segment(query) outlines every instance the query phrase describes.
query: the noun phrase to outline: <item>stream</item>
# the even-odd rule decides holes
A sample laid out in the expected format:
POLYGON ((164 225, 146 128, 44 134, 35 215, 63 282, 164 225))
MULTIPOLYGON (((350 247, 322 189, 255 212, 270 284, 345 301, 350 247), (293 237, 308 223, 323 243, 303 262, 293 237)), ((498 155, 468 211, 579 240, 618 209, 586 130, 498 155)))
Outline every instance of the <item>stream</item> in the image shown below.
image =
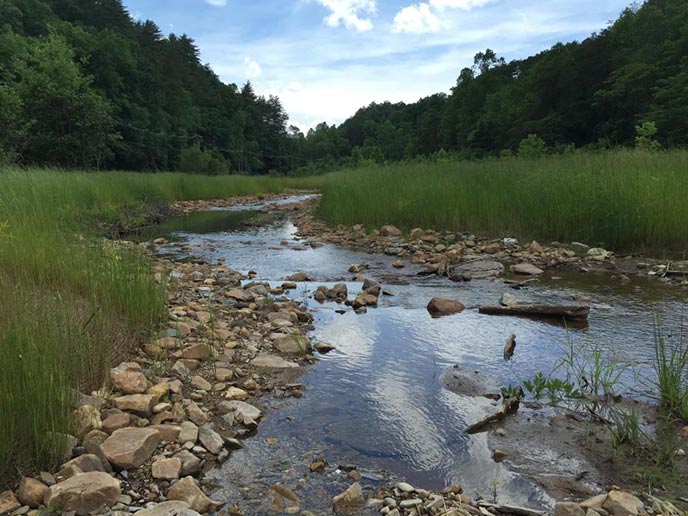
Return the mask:
MULTIPOLYGON (((222 258, 230 268, 243 272, 256 271, 256 278, 277 285, 294 272, 304 271, 316 278, 286 295, 307 303, 315 318, 311 340, 332 344, 337 349, 325 356, 301 378, 306 388, 301 399, 276 400, 266 396, 263 403, 272 408, 256 433, 223 467, 209 476, 218 486, 214 498, 239 504, 247 514, 266 514, 271 501, 269 486, 277 482, 287 484, 298 493, 302 507, 319 514, 330 509, 331 497, 343 489, 334 476, 306 474, 309 463, 318 456, 333 464, 355 464, 362 475, 362 484, 374 486, 391 476, 430 490, 460 484, 468 496, 490 498, 496 493, 500 502, 537 508, 550 507, 552 500, 534 483, 493 461, 486 434, 465 435, 465 428, 499 406, 487 398, 469 398, 443 388, 440 377, 449 366, 458 364, 495 375, 503 385, 517 384, 541 371, 549 372, 564 354, 568 343, 594 342, 628 367, 622 377, 625 393, 641 399, 651 394, 653 339, 653 309, 664 314, 666 326, 680 321, 685 293, 637 277, 630 285, 621 285, 603 274, 546 274, 540 283, 521 290, 512 290, 500 280, 452 283, 442 278, 417 276, 421 269, 411 264, 399 271, 391 266, 396 257, 362 253, 327 244, 314 249, 297 239, 295 225, 286 217, 259 227, 244 227, 241 223, 265 202, 226 209, 195 213, 169 221, 155 231, 175 236, 175 241, 159 247, 160 253, 180 258, 191 254, 213 263, 222 258), (523 301, 574 305, 576 296, 590 296, 593 300, 588 328, 569 328, 537 320, 479 315, 476 306, 496 303, 507 290, 523 301), (346 282, 351 296, 360 290, 362 284, 351 282, 350 264, 368 263, 365 275, 380 280, 391 295, 381 296, 379 307, 360 315, 337 303, 318 304, 310 296, 318 286, 346 282), (425 310, 429 299, 436 296, 457 299, 468 307, 462 314, 435 319, 425 310), (518 337, 514 359, 506 363, 501 355, 506 340, 512 333, 518 337)), ((294 203, 305 196, 281 201, 294 203)))

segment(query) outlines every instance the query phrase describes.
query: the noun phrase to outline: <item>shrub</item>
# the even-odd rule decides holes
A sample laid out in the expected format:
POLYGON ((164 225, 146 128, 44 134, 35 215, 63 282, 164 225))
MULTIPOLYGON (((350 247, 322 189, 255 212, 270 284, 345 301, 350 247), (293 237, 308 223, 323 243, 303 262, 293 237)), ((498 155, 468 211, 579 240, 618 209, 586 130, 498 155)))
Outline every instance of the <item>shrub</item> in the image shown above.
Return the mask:
POLYGON ((519 145, 518 156, 525 159, 535 159, 543 157, 546 153, 546 145, 544 141, 535 134, 529 134, 528 137, 522 140, 519 145))

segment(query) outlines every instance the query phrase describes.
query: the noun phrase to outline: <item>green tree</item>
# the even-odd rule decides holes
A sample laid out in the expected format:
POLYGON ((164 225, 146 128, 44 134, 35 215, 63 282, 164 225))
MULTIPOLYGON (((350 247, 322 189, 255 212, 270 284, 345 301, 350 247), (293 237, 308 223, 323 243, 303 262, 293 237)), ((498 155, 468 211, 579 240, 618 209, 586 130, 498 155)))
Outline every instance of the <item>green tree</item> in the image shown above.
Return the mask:
POLYGON ((546 144, 540 137, 535 134, 529 134, 528 137, 522 140, 519 145, 518 152, 518 157, 526 159, 535 159, 543 157, 546 153, 546 144))
POLYGON ((636 127, 635 147, 638 149, 650 151, 656 151, 660 149, 660 143, 654 138, 657 134, 657 128, 655 122, 651 121, 646 121, 636 127))

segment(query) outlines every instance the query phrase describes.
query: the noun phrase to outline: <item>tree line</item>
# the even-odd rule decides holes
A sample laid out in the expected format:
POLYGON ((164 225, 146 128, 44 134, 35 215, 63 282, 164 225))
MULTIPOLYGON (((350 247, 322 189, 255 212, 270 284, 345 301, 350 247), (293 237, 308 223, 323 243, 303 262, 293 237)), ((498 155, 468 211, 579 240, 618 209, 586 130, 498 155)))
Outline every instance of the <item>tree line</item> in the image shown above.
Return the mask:
POLYGON ((373 103, 337 127, 323 123, 305 133, 292 126, 278 98, 258 96, 249 82, 244 85, 225 84, 200 60, 198 48, 188 36, 164 35, 152 21, 134 21, 119 0, 0 0, 0 161, 91 169, 174 170, 212 174, 231 172, 256 174, 316 171, 363 160, 394 161, 448 153, 474 158, 546 149, 563 152, 575 148, 607 148, 649 141, 669 148, 688 144, 688 0, 653 0, 626 8, 615 22, 581 42, 561 43, 532 57, 508 62, 489 49, 476 55, 473 66, 462 70, 449 94, 439 93, 410 104, 373 103))

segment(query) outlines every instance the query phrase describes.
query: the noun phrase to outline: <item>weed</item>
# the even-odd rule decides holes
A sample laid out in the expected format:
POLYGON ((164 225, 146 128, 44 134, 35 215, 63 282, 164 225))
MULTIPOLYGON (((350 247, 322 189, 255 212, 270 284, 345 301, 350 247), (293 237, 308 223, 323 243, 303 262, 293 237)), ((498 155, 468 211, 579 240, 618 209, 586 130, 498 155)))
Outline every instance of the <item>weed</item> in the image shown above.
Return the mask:
POLYGON ((659 391, 660 405, 669 416, 679 418, 684 421, 688 421, 688 344, 682 330, 677 340, 671 336, 665 337, 661 319, 656 315, 655 320, 654 349, 654 366, 657 377, 657 386, 659 391))

